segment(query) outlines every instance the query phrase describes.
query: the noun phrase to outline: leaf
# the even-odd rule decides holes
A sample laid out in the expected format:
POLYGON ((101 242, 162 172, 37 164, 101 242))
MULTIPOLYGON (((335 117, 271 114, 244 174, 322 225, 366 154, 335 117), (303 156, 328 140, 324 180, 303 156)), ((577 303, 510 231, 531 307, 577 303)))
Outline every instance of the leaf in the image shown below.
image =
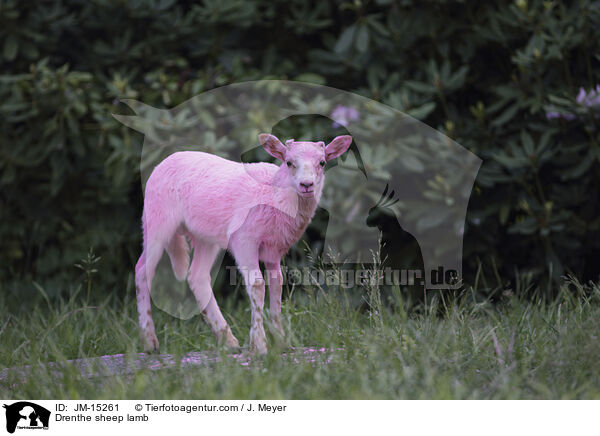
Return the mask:
POLYGON ((521 141, 523 145, 525 151, 527 155, 533 155, 535 146, 532 138, 527 132, 526 130, 522 130, 521 135, 521 141))
POLYGON ((561 175, 560 174, 560 179, 564 181, 566 180, 575 179, 579 178, 590 169, 595 162, 593 158, 592 153, 588 153, 585 157, 580 160, 578 164, 571 167, 563 171, 561 175))
POLYGON ((406 155, 402 156, 401 155, 400 159, 403 165, 408 169, 419 173, 423 171, 424 169, 424 164, 416 157, 409 154, 406 155))
POLYGON ((368 48, 369 44, 369 31, 367 26, 365 25, 361 25, 358 30, 357 35, 356 42, 356 46, 357 50, 361 53, 365 53, 368 48))
POLYGON ((417 230, 420 231, 427 230, 438 226, 443 223, 446 218, 450 216, 452 209, 450 208, 438 208, 431 211, 426 215, 418 219, 416 225, 417 230))
POLYGON ((3 55, 6 60, 11 61, 15 59, 18 51, 18 43, 16 38, 14 34, 10 34, 6 39, 4 44, 3 51, 3 55))
POLYGON ((463 66, 444 84, 445 88, 453 90, 460 88, 464 84, 469 68, 468 66, 463 66))
POLYGON ((425 119, 436 107, 436 102, 428 102, 418 107, 410 109, 407 113, 411 116, 420 120, 425 119))
POLYGON ((12 83, 24 80, 28 80, 31 79, 32 75, 30 74, 17 74, 15 75, 0 75, 0 83, 12 83))
POLYGON ((343 31, 339 39, 336 44, 334 49, 336 53, 343 53, 347 51, 350 47, 352 43, 356 30, 356 25, 351 25, 343 31))
POLYGON ((529 166, 529 161, 522 158, 515 157, 511 157, 505 154, 496 153, 491 157, 498 162, 508 169, 516 169, 525 167, 529 166))
POLYGON ((506 204, 502 204, 500 208, 499 213, 499 221, 501 225, 505 225, 507 221, 510 211, 510 206, 506 204))
POLYGON ((572 102, 568 99, 563 97, 553 95, 549 95, 548 97, 550 102, 551 102, 558 105, 567 106, 571 106, 572 102))
POLYGON ((404 81, 405 85, 409 88, 418 92, 420 92, 426 94, 436 94, 437 92, 437 88, 433 85, 422 82, 414 81, 404 81))
POLYGON ((175 2, 175 0, 160 0, 156 6, 156 9, 162 11, 166 10, 172 6, 175 2))
POLYGON ((517 113, 519 109, 519 103, 515 103, 510 106, 500 115, 489 124, 494 127, 498 127, 503 125, 512 119, 517 113))
POLYGON ((536 231, 538 227, 537 222, 533 217, 525 217, 522 221, 515 223, 509 227, 508 232, 512 234, 517 233, 528 235, 532 234, 536 231))
POLYGON ((385 37, 389 37, 390 33, 386 27, 382 24, 374 17, 367 17, 367 21, 370 26, 377 32, 381 34, 381 35, 385 37))
POLYGON ((294 80, 302 82, 313 83, 313 84, 324 85, 326 82, 326 78, 318 74, 310 73, 304 73, 295 77, 294 80))

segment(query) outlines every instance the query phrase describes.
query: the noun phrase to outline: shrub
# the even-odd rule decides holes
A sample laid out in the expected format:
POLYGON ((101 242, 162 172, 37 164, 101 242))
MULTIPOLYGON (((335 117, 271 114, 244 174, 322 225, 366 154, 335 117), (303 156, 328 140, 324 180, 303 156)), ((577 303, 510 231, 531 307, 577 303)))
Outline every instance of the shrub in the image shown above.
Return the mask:
POLYGON ((310 81, 353 91, 400 109, 440 130, 484 159, 473 194, 466 227, 465 269, 474 274, 481 263, 509 279, 517 269, 537 279, 558 279, 567 271, 585 279, 598 279, 596 256, 600 253, 598 190, 599 131, 598 104, 577 98, 582 87, 587 94, 600 83, 600 8, 596 2, 531 1, 489 2, 386 0, 346 2, 207 0, 200 4, 175 0, 24 2, 9 0, 0 4, 0 99, 2 138, 0 160, 0 225, 2 284, 16 290, 36 279, 56 294, 81 272, 73 266, 92 248, 102 259, 98 265, 106 286, 122 288, 126 275, 131 273, 140 245, 141 190, 138 172, 142 137, 113 120, 111 113, 121 110, 118 99, 132 97, 158 107, 171 107, 207 89, 238 81, 271 77, 310 81))

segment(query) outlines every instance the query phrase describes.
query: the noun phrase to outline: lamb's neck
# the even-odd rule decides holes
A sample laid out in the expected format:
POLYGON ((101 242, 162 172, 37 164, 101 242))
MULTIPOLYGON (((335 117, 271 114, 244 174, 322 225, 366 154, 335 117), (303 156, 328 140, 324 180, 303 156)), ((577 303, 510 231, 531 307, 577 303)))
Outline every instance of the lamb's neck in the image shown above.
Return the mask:
MULTIPOLYGON (((308 198, 298 195, 298 213, 301 215, 307 215, 311 218, 315 211, 318 203, 318 199, 316 195, 308 198)), ((320 192, 319 195, 320 197, 320 192)))
POLYGON ((271 185, 279 187, 283 187, 287 186, 287 174, 286 169, 282 163, 274 174, 271 180, 271 185))

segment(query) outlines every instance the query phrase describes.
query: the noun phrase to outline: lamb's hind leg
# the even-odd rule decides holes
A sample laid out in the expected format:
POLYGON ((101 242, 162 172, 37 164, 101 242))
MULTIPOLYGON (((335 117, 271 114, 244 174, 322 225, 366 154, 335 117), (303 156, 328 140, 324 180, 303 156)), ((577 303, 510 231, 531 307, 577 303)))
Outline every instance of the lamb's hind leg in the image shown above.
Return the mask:
POLYGON ((139 321, 142 343, 145 351, 157 351, 159 347, 159 343, 156 334, 151 312, 150 291, 155 270, 163 250, 162 246, 155 245, 145 248, 136 266, 135 273, 136 293, 139 321))
POLYGON ((171 239, 166 249, 169 256, 174 274, 177 280, 182 281, 186 279, 188 273, 189 263, 189 247, 185 235, 181 233, 176 232, 171 239))
POLYGON ((232 333, 231 329, 222 314, 216 301, 211 285, 211 281, 210 272, 215 259, 219 252, 219 246, 206 243, 194 238, 192 242, 194 249, 193 258, 188 278, 188 282, 200 309, 206 321, 216 336, 219 343, 224 345, 229 348, 235 348, 239 347, 238 341, 232 333))
POLYGON ((159 343, 155 333, 155 328, 152 318, 150 296, 152 283, 156 268, 166 247, 173 236, 178 225, 175 216, 166 213, 164 209, 155 206, 159 203, 147 197, 143 217, 144 247, 143 252, 136 266, 135 275, 139 321, 144 349, 148 351, 158 351, 159 343))

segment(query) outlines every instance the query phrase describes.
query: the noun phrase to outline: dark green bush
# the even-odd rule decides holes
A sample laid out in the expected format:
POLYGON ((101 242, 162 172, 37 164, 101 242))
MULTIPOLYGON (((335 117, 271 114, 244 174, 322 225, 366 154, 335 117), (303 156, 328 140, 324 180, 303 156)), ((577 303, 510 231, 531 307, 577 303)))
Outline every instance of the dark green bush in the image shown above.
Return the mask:
POLYGON ((103 259, 96 265, 106 287, 123 289, 140 249, 141 188, 138 172, 142 137, 111 118, 113 112, 129 113, 117 100, 130 97, 158 107, 171 107, 215 86, 251 79, 282 78, 310 81, 353 91, 398 108, 440 130, 484 159, 471 201, 465 237, 465 269, 473 274, 482 262, 507 280, 519 270, 539 280, 558 279, 568 271, 584 279, 598 279, 597 256, 600 252, 600 213, 598 199, 600 146, 598 107, 586 107, 575 100, 581 87, 588 91, 600 83, 600 6, 598 2, 528 1, 503 2, 421 1, 354 1, 350 2, 243 0, 206 0, 200 3, 170 0, 0 2, 0 187, 1 283, 15 291, 38 280, 55 293, 67 289, 82 272, 73 266, 92 248, 103 259), (546 112, 561 112, 564 117, 548 118, 546 112))

